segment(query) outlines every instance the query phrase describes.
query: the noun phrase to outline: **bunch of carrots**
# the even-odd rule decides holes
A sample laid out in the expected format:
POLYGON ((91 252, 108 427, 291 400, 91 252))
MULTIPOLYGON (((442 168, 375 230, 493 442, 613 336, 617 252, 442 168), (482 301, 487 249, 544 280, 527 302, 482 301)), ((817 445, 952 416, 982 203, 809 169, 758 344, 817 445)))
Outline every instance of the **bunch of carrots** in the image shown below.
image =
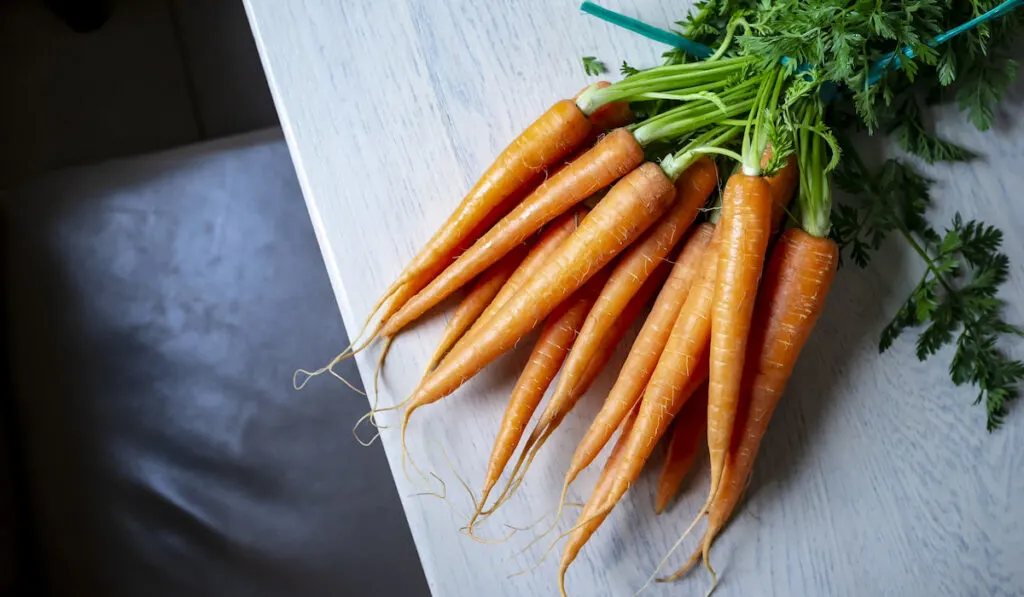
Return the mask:
POLYGON ((838 262, 838 249, 829 236, 829 173, 839 154, 822 122, 823 109, 818 98, 800 93, 799 76, 788 68, 760 69, 747 57, 725 58, 717 54, 704 61, 651 68, 614 84, 590 85, 574 99, 556 102, 500 154, 440 229, 384 293, 355 342, 334 361, 347 359, 382 337, 386 348, 404 328, 461 288, 465 291, 419 384, 402 405, 403 468, 408 460, 404 436, 416 409, 441 401, 538 327, 540 334, 510 397, 466 533, 514 496, 538 451, 580 400, 633 324, 647 313, 612 389, 573 456, 558 506, 560 515, 569 487, 619 431, 619 438, 565 546, 558 576, 563 595, 565 572, 594 532, 638 477, 661 438, 670 432, 668 457, 660 476, 656 509, 660 511, 673 496, 696 457, 701 438, 706 435, 711 467, 710 492, 696 519, 707 517, 710 523, 691 564, 701 556, 707 565, 711 544, 736 507, 774 409, 824 305, 838 262), (629 107, 634 102, 657 102, 661 109, 638 123, 629 107), (528 435, 527 429, 551 384, 555 389, 528 435), (498 484, 517 450, 520 454, 502 487, 498 484))

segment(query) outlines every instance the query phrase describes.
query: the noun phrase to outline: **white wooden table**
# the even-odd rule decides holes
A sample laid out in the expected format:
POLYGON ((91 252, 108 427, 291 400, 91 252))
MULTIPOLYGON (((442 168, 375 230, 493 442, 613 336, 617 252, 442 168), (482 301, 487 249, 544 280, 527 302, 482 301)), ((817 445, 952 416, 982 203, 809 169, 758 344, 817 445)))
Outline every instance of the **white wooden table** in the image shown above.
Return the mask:
MULTIPOLYGON (((767 436, 746 503, 713 552, 723 578, 719 595, 1024 595, 1024 404, 1017 404, 1002 431, 985 434, 983 408, 971 406, 971 390, 953 388, 945 371, 949 352, 923 364, 914 359, 912 337, 903 338, 885 357, 876 353, 877 334, 923 269, 912 254, 893 243, 869 270, 844 269, 767 436)), ((451 210, 467 188, 514 135, 557 98, 570 96, 590 81, 582 72, 580 55, 595 55, 614 67, 622 60, 651 66, 664 48, 580 14, 575 0, 246 0, 247 9, 345 324, 356 331, 381 291, 451 210)), ((400 472, 398 434, 388 429, 382 438, 430 586, 436 596, 554 594, 556 556, 529 575, 505 577, 537 560, 540 548, 512 557, 531 535, 525 532, 503 545, 480 545, 457 532, 465 520, 438 499, 412 496, 417 491, 400 472)), ((656 519, 652 512, 654 477, 647 474, 592 540, 570 572, 567 585, 573 595, 632 595, 698 507, 706 490, 701 473, 669 513, 656 519)), ((454 505, 464 513, 470 506, 441 450, 475 489, 479 486, 497 425, 525 350, 496 363, 452 397, 414 416, 409 444, 418 464, 446 479, 454 505)), ((950 112, 940 119, 939 130, 987 156, 971 166, 931 169, 938 181, 936 223, 958 210, 1016 231, 1024 224, 1024 93, 1016 89, 995 132, 979 134, 950 112)), ((523 490, 483 532, 503 534, 498 522, 524 524, 552 508, 569 457, 618 367, 610 368, 538 459, 523 490)), ((381 398, 385 405, 403 399, 415 383, 444 323, 442 313, 403 335, 390 354, 381 398)), ((606 0, 607 6, 663 26, 680 17, 685 4, 663 0, 606 0)), ((1009 317, 1022 323, 1024 235, 1010 234, 1005 247, 1013 262, 1009 317)), ((699 572, 678 584, 650 588, 651 595, 698 594, 709 580, 699 572)), ((357 360, 364 379, 371 377, 377 352, 366 352, 357 360)), ((575 498, 585 498, 596 477, 592 470, 576 483, 575 498)), ((338 433, 347 433, 352 421, 338 421, 338 433)))

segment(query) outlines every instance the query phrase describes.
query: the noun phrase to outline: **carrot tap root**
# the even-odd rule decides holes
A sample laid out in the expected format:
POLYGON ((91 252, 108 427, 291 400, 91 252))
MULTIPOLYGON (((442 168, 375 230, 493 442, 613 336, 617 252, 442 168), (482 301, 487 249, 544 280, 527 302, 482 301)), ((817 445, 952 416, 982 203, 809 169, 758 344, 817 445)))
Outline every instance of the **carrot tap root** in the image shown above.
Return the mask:
POLYGON ((667 577, 661 577, 656 579, 655 582, 664 583, 674 582, 680 579, 687 573, 700 561, 702 552, 701 546, 698 546, 684 565, 667 577))

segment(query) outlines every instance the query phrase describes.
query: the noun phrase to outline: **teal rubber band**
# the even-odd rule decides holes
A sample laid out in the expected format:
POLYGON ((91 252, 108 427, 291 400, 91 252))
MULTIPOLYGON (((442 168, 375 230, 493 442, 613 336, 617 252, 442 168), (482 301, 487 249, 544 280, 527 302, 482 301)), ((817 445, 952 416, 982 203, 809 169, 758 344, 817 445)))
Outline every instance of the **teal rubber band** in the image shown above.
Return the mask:
POLYGON ((634 32, 649 39, 677 48, 699 59, 705 59, 713 55, 713 50, 707 46, 690 40, 676 33, 658 28, 638 20, 607 9, 589 1, 584 1, 580 8, 584 12, 612 24, 634 32))
MULTIPOLYGON (((943 43, 990 20, 1000 17, 1024 5, 1024 0, 1007 0, 998 6, 975 18, 936 36, 929 45, 934 47, 943 43)), ((877 83, 891 64, 896 68, 900 68, 900 60, 896 53, 891 53, 873 63, 869 74, 868 85, 873 85, 877 83)), ((904 49, 901 53, 911 59, 917 55, 910 47, 904 49)))
MULTIPOLYGON (((588 0, 581 5, 581 10, 586 13, 612 24, 634 32, 649 39, 677 48, 699 59, 705 59, 713 54, 712 48, 688 39, 676 33, 655 27, 638 20, 604 8, 588 0)), ((981 24, 1004 15, 1024 5, 1024 0, 1007 0, 998 6, 975 18, 936 36, 929 45, 935 47, 981 24)), ((868 85, 876 84, 890 66, 901 67, 899 58, 895 52, 876 60, 869 72, 868 85)), ((831 100, 836 94, 836 89, 823 87, 822 94, 824 99, 831 100)), ((905 48, 901 53, 909 58, 914 58, 915 54, 911 48, 905 48)), ((792 60, 784 56, 781 62, 786 66, 792 60)), ((810 68, 805 65, 800 68, 810 68)))

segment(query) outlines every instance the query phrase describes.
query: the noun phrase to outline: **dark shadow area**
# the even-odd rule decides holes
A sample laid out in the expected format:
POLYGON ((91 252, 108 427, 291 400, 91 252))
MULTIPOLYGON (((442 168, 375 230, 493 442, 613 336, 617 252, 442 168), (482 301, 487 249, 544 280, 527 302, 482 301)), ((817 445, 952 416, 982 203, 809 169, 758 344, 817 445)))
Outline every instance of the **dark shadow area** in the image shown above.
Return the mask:
MULTIPOLYGON (((381 446, 364 449, 352 439, 348 428, 366 409, 366 402, 327 378, 313 380, 302 393, 290 389, 294 367, 318 361, 344 343, 345 332, 284 143, 277 132, 218 142, 197 148, 62 173, 5 197, 10 233, 6 238, 14 406, 26 465, 22 482, 31 501, 36 558, 50 595, 425 595, 429 593, 381 446), (370 574, 384 562, 396 574, 370 574)), ((339 373, 358 381, 356 367, 346 364, 339 373)))

